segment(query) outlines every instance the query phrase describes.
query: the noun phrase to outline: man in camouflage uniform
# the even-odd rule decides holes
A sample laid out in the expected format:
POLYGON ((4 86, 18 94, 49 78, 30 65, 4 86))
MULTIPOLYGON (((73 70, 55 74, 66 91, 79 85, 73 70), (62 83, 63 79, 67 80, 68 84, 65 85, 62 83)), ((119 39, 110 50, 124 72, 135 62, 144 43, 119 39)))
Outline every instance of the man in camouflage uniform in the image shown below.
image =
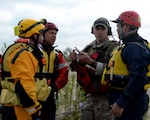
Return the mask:
POLYGON ((115 41, 110 41, 108 37, 110 35, 112 35, 111 28, 109 23, 107 19, 102 17, 95 20, 92 29, 91 33, 95 36, 96 39, 86 46, 81 52, 77 50, 80 53, 77 55, 74 49, 70 54, 70 60, 71 58, 72 62, 70 65, 72 71, 77 71, 77 79, 78 83, 82 86, 83 90, 85 90, 85 101, 81 106, 81 115, 80 120, 110 120, 112 119, 110 115, 109 114, 110 108, 109 110, 108 95, 108 86, 107 84, 104 86, 100 84, 101 79, 103 70, 105 68, 110 57, 110 54, 115 47, 119 44, 115 41), (89 85, 87 85, 88 81, 85 80, 90 80, 89 85))

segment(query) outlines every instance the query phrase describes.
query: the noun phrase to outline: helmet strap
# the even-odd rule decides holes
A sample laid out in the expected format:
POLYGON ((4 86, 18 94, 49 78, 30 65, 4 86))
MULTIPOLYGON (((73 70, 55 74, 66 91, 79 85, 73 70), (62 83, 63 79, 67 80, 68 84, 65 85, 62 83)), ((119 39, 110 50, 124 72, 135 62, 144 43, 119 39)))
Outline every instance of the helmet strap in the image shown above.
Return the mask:
POLYGON ((36 39, 34 34, 33 36, 32 34, 31 39, 32 39, 34 43, 34 47, 37 47, 38 43, 38 41, 39 35, 36 36, 36 39))
POLYGON ((126 33, 124 33, 123 39, 124 38, 133 34, 137 33, 137 30, 132 30, 126 33))
POLYGON ((49 46, 48 42, 44 39, 46 38, 44 38, 43 43, 48 46, 49 46))
POLYGON ((42 23, 40 22, 36 22, 36 23, 32 25, 26 29, 21 31, 22 33, 22 34, 27 32, 36 26, 42 23))

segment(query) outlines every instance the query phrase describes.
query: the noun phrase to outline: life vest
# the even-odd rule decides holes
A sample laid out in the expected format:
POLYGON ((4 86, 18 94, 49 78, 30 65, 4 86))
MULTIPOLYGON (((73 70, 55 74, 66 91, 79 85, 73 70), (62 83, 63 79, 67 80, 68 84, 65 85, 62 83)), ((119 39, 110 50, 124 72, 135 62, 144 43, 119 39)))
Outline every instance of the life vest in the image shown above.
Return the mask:
POLYGON ((18 52, 18 54, 16 54, 15 58, 14 56, 14 60, 18 58, 17 57, 20 56, 18 55, 22 53, 21 52, 25 51, 23 50, 28 50, 32 52, 33 50, 34 49, 25 43, 21 42, 16 42, 18 43, 15 43, 8 47, 3 55, 2 62, 2 79, 5 80, 6 78, 9 79, 6 77, 11 77, 11 76, 8 65, 7 60, 8 56, 16 49, 20 47, 24 48, 22 49, 18 52))
MULTIPOLYGON (((48 70, 48 72, 52 74, 54 71, 55 62, 57 54, 58 53, 54 50, 50 52, 50 58, 46 58, 45 59, 47 60, 46 63, 48 64, 48 59, 49 59, 50 68, 49 66, 49 69, 47 65, 46 67, 46 70, 48 70)), ((43 51, 43 56, 48 57, 48 56, 44 54, 48 54, 47 53, 43 51)))
POLYGON ((47 88, 50 88, 50 92, 51 91, 51 87, 50 87, 53 74, 54 70, 56 57, 57 55, 56 51, 51 51, 50 56, 50 58, 48 59, 46 54, 48 53, 44 52, 44 49, 42 52, 45 59, 42 60, 46 63, 45 64, 43 67, 42 72, 43 73, 39 74, 39 70, 38 68, 36 75, 35 73, 36 84, 36 88, 38 99, 38 100, 43 101, 44 101, 48 98, 47 97, 45 97, 51 93, 48 91, 48 94, 47 92, 47 88), (42 93, 46 93, 47 95, 45 96, 45 94, 42 93), (49 60, 49 64, 48 65, 48 60, 49 60), (42 80, 41 81, 44 77, 44 81, 42 80), (50 67, 48 66, 50 63, 50 67), (39 77, 40 78, 42 78, 40 80, 39 77), (42 76, 42 77, 43 78, 40 77, 42 76), (50 71, 47 71, 48 70, 50 71))
POLYGON ((32 51, 33 49, 26 44, 24 43, 15 43, 13 44, 8 47, 3 55, 2 62, 2 77, 1 84, 2 90, 1 92, 0 103, 6 105, 21 105, 16 93, 15 92, 15 86, 14 81, 11 77, 10 71, 8 65, 7 59, 8 57, 15 49, 22 48, 18 53, 18 55, 17 53, 15 57, 14 55, 14 61, 18 56, 19 54, 29 47, 29 51, 30 50, 32 51))
POLYGON ((81 64, 77 64, 77 81, 80 86, 82 86, 82 88, 86 91, 84 92, 93 93, 99 93, 108 91, 108 86, 107 84, 103 85, 102 85, 100 81, 101 81, 101 76, 99 75, 95 75, 95 69, 88 65, 83 64, 79 63, 81 64))
MULTIPOLYGON (((16 49, 19 49, 17 48, 21 47, 20 51, 17 52, 12 60, 12 62, 16 62, 15 61, 19 55, 20 54, 25 50, 32 52, 33 52, 33 48, 28 44, 27 43, 28 40, 26 39, 19 39, 18 41, 7 48, 3 56, 2 65, 2 78, 1 85, 3 90, 2 91, 1 97, 0 100, 1 104, 5 104, 20 105, 19 99, 18 98, 15 92, 15 86, 14 81, 11 77, 11 76, 7 61, 8 56, 16 49)), ((51 87, 47 85, 47 81, 45 77, 46 76, 45 74, 47 73, 40 73, 41 70, 40 65, 37 70, 37 73, 35 74, 36 88, 37 99, 41 101, 45 101, 49 95, 51 91, 51 87)), ((45 59, 42 59, 43 65, 45 64, 45 59)))
MULTIPOLYGON (((115 89, 122 90, 124 90, 129 80, 128 75, 129 77, 129 72, 126 65, 123 61, 121 55, 122 51, 124 47, 124 45, 122 45, 120 46, 112 52, 112 56, 109 61, 108 66, 104 69, 101 83, 104 84, 105 84, 106 81, 109 81, 110 86, 115 89)), ((147 90, 150 86, 150 84, 148 83, 144 86, 144 90, 147 90)), ((147 75, 150 79, 150 66, 149 64, 148 69, 147 75)), ((135 42, 133 42, 128 44, 135 44, 143 48, 144 49, 146 49, 139 44, 135 42)))

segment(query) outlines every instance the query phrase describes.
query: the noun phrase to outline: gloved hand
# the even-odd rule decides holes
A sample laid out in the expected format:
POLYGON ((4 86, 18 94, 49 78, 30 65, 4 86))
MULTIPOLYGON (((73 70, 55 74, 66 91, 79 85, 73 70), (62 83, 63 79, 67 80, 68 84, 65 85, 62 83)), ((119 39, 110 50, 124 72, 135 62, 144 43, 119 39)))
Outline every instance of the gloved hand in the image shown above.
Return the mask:
POLYGON ((32 118, 32 120, 41 120, 41 118, 34 118, 36 119, 32 118))
POLYGON ((58 91, 57 87, 55 83, 53 83, 50 85, 52 89, 51 92, 58 92, 58 91))
POLYGON ((36 102, 35 105, 32 106, 28 108, 26 108, 27 112, 32 116, 40 116, 41 114, 41 109, 42 107, 40 103, 38 102, 36 102))
POLYGON ((33 120, 41 120, 41 110, 38 110, 37 112, 31 115, 32 119, 33 120))

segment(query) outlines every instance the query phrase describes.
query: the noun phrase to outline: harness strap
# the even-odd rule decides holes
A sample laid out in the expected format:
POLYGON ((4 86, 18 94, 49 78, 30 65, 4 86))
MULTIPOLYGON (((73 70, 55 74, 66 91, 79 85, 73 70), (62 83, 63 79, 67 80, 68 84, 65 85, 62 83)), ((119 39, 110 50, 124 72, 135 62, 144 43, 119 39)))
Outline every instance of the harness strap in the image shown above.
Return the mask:
POLYGON ((20 54, 21 53, 25 50, 29 50, 27 48, 23 48, 21 49, 16 53, 11 61, 11 62, 13 65, 20 54))
MULTIPOLYGON (((42 76, 42 78, 48 78, 49 77, 51 78, 54 75, 50 73, 43 73, 41 74, 41 73, 37 73, 35 74, 34 78, 40 78, 42 76)), ((11 73, 6 71, 3 71, 3 73, 5 77, 11 77, 11 73)), ((12 82, 12 80, 14 80, 14 79, 10 79, 7 81, 12 82), (11 80, 11 81, 10 81, 11 80)), ((5 79, 2 79, 2 80, 5 80, 5 79)))
POLYGON ((36 73, 34 77, 37 78, 41 78, 39 77, 46 78, 50 78, 54 75, 50 73, 36 73))
MULTIPOLYGON (((143 46, 141 46, 143 45, 137 42, 130 42, 126 44, 128 45, 135 44, 136 45, 147 51, 145 47, 143 46)), ((149 45, 143 44, 148 48, 149 50, 148 46, 149 45)))

